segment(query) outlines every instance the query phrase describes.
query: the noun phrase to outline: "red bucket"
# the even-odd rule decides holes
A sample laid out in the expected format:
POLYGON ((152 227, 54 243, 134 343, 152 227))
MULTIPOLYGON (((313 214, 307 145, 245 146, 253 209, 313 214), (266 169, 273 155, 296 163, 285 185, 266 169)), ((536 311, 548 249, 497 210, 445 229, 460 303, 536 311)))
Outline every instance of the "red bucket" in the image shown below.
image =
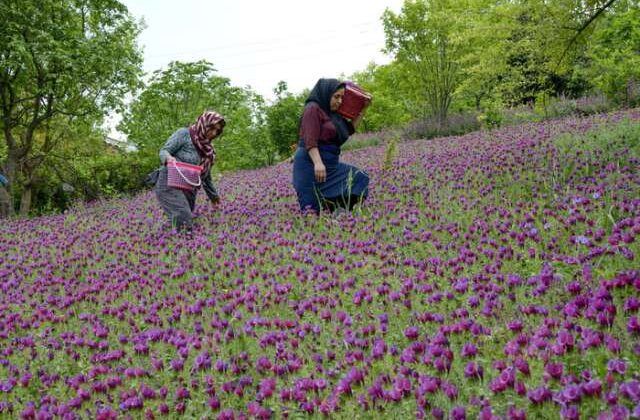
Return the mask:
POLYGON ((353 82, 345 82, 345 91, 343 99, 338 111, 343 116, 350 119, 354 119, 360 115, 365 107, 371 102, 372 96, 353 82))
POLYGON ((167 185, 170 187, 190 191, 201 185, 200 175, 202 170, 201 166, 186 163, 177 161, 167 164, 168 172, 167 185))

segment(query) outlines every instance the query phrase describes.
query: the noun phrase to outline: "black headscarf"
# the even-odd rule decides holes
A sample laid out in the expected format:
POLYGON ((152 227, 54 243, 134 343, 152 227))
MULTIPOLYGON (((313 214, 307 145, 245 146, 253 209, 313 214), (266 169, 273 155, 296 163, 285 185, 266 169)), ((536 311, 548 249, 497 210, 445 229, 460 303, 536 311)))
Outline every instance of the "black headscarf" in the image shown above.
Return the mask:
POLYGON ((344 87, 344 83, 336 79, 330 79, 320 78, 311 91, 305 102, 305 106, 312 102, 318 104, 323 111, 327 113, 336 127, 337 138, 340 146, 348 139, 350 134, 347 122, 340 114, 331 111, 330 106, 331 97, 339 88, 344 87))

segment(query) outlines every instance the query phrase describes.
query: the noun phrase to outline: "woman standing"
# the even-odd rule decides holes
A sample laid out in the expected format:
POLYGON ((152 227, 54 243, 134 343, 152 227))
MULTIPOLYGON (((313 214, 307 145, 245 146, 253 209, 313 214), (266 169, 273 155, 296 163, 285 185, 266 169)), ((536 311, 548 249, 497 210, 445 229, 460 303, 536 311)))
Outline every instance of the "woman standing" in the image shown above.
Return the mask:
POLYGON ((319 79, 306 101, 300 125, 298 148, 294 156, 293 175, 293 183, 301 210, 312 210, 319 214, 320 209, 331 211, 341 208, 351 209, 367 197, 369 178, 365 171, 339 161, 341 147, 354 132, 360 118, 349 121, 336 112, 341 105, 345 90, 343 83, 336 79, 319 79))
POLYGON ((167 186, 168 171, 167 166, 176 161, 202 166, 201 179, 204 190, 213 205, 218 205, 219 197, 211 179, 211 168, 215 159, 215 151, 211 141, 222 133, 225 123, 224 117, 215 111, 205 111, 197 120, 195 124, 187 128, 181 128, 174 132, 161 149, 159 154, 161 162, 164 166, 160 171, 155 187, 156 196, 165 213, 169 218, 171 225, 179 230, 192 230, 193 218, 192 214, 194 210, 198 187, 190 191, 174 188, 167 186))

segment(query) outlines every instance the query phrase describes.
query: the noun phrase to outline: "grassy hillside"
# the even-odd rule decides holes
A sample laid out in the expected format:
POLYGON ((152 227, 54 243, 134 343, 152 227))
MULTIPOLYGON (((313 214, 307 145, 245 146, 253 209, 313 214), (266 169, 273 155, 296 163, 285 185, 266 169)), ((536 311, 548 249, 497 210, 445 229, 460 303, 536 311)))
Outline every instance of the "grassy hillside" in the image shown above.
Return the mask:
POLYGON ((329 415, 333 418, 487 417, 531 418, 640 416, 640 267, 640 111, 585 118, 560 120, 433 140, 398 143, 395 150, 383 145, 344 152, 343 159, 366 169, 371 177, 370 200, 353 215, 300 217, 290 181, 291 164, 231 174, 219 181, 223 204, 216 212, 201 199, 195 232, 191 239, 168 231, 153 194, 83 206, 61 215, 9 222, 0 229, 0 415, 9 418, 92 417, 279 418, 329 415))

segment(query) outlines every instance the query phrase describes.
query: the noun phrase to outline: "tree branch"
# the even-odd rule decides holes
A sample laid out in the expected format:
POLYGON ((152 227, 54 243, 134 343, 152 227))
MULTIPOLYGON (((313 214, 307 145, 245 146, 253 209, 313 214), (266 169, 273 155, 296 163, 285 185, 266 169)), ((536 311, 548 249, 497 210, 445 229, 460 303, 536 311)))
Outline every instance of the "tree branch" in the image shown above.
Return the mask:
POLYGON ((616 0, 609 0, 599 8, 578 28, 576 32, 571 38, 567 44, 556 66, 556 70, 564 59, 569 50, 571 49, 579 37, 587 28, 590 25, 607 9, 614 4, 616 0))

